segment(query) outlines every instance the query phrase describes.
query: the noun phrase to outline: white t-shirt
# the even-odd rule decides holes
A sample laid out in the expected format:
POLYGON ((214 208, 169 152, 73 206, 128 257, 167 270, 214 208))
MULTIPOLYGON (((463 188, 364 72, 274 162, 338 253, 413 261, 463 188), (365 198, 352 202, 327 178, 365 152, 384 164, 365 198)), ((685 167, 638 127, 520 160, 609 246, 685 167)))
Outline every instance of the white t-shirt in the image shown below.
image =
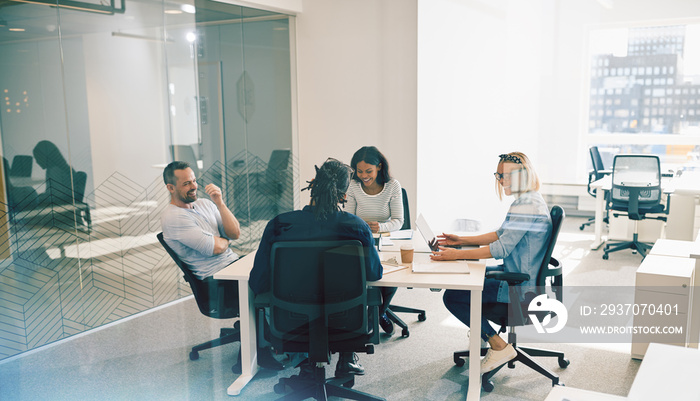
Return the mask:
POLYGON ((366 221, 377 221, 379 224, 379 232, 386 232, 399 230, 403 225, 403 216, 404 214, 402 192, 400 183, 396 179, 392 179, 384 184, 384 188, 379 194, 373 195, 366 194, 362 188, 362 183, 352 180, 349 186, 347 194, 347 200, 344 210, 354 214, 366 221))
POLYGON ((239 258, 230 248, 218 255, 214 255, 215 236, 226 237, 221 216, 215 204, 207 199, 199 199, 192 203, 193 209, 183 208, 170 204, 166 207, 161 217, 163 236, 166 242, 184 262, 190 266, 194 275, 201 279, 211 276, 239 258))

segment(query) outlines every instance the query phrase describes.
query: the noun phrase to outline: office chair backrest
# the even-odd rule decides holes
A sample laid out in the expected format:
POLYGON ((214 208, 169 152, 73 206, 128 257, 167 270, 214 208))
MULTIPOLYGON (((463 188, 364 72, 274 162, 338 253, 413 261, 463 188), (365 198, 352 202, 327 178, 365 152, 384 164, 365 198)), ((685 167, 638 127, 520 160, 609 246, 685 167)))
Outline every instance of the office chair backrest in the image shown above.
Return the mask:
POLYGON ((403 225, 400 230, 410 229, 411 227, 411 223, 409 207, 407 192, 406 192, 405 188, 402 188, 402 196, 404 215, 403 214, 404 220, 403 225))
MULTIPOLYGON (((368 332, 367 315, 367 294, 365 264, 365 252, 360 242, 356 240, 344 241, 306 241, 278 242, 272 245, 271 254, 270 332, 273 339, 281 339, 283 343, 295 343, 308 344, 311 339, 328 336, 328 341, 339 341, 366 336, 368 332)), ((314 355, 323 361, 324 352, 314 355)))
POLYGON ((83 203, 87 180, 87 172, 79 171, 74 174, 74 181, 73 186, 74 184, 74 199, 76 203, 83 203))
MULTIPOLYGON (((484 316, 488 319, 499 323, 503 332, 506 326, 514 327, 530 324, 528 308, 530 301, 538 295, 547 293, 549 288, 559 302, 563 302, 563 270, 559 261, 551 256, 555 247, 565 213, 561 206, 555 205, 549 210, 552 223, 552 230, 546 246, 545 254, 535 281, 536 288, 519 287, 515 285, 509 286, 509 296, 511 304, 496 303, 484 305, 484 316), (524 292, 522 302, 513 303, 512 299, 520 299, 520 291, 524 292)), ((537 314, 541 321, 543 317, 538 311, 537 314)), ((549 311, 541 314, 549 314, 549 311)))
POLYGON ((188 163, 192 169, 195 174, 195 178, 200 176, 199 166, 198 168, 197 159, 193 147, 189 145, 171 145, 171 150, 174 161, 183 161, 188 163))
POLYGON ((286 170, 289 165, 289 161, 291 154, 291 149, 277 149, 272 151, 268 164, 268 171, 275 171, 286 170))
POLYGON ((599 151, 597 146, 592 146, 589 150, 591 158, 593 170, 594 170, 595 180, 602 178, 605 174, 601 173, 605 168, 599 151))
POLYGON ((629 218, 633 220, 641 219, 645 213, 654 212, 659 208, 662 196, 661 185, 660 162, 658 157, 654 155, 616 155, 613 164, 611 199, 613 209, 628 211, 629 218))
POLYGON ((33 156, 27 155, 15 155, 12 162, 12 167, 10 171, 10 175, 20 177, 31 177, 33 165, 33 156))
POLYGON ((227 280, 215 280, 211 278, 203 280, 198 279, 192 272, 189 266, 183 261, 179 257, 171 247, 165 242, 162 232, 157 234, 157 238, 163 247, 183 273, 184 278, 189 284, 199 309, 202 314, 213 318, 223 319, 237 317, 239 313, 238 282, 227 280))
POLYGON ((537 276, 536 283, 537 286, 544 289, 546 287, 548 278, 553 276, 551 287, 559 301, 562 302, 562 288, 563 283, 562 276, 562 269, 558 260, 552 257, 552 255, 561 227, 565 214, 563 208, 558 205, 554 205, 550 211, 550 215, 552 223, 552 229, 544 257, 537 276))

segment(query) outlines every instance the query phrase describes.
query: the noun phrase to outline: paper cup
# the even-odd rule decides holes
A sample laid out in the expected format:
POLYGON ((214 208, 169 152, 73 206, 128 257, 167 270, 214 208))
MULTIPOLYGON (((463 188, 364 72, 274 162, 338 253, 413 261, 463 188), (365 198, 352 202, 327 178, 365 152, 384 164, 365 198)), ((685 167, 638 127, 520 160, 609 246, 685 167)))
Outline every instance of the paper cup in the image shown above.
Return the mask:
POLYGON ((402 245, 400 249, 401 258, 401 262, 405 264, 408 264, 413 262, 413 260, 414 250, 412 245, 402 245))

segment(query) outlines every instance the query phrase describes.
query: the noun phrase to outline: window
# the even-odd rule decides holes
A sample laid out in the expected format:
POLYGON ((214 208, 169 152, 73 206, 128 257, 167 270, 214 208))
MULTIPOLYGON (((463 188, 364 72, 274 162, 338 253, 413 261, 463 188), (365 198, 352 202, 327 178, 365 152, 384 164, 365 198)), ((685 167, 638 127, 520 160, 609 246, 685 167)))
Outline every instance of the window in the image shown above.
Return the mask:
POLYGON ((698 148, 700 144, 700 116, 695 105, 700 103, 700 21, 686 25, 658 26, 639 26, 624 28, 591 30, 589 50, 591 66, 605 66, 604 74, 589 73, 588 123, 585 143, 591 145, 598 145, 621 151, 642 151, 657 154, 667 161, 678 159, 680 147, 698 148))

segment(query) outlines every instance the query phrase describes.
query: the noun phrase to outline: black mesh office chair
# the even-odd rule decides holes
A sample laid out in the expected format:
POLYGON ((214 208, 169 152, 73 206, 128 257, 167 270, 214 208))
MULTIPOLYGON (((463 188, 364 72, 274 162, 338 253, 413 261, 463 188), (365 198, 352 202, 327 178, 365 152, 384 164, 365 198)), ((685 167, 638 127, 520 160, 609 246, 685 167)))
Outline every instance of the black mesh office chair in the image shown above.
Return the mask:
POLYGON ((271 292, 256 296, 256 308, 269 308, 270 330, 269 339, 275 349, 284 352, 305 352, 313 365, 313 374, 280 379, 274 390, 278 393, 283 393, 289 385, 295 392, 280 399, 305 399, 311 397, 324 401, 328 395, 357 400, 379 400, 383 399, 349 388, 354 385, 354 376, 325 379, 325 364, 330 363, 332 352, 364 352, 370 354, 374 352, 373 344, 379 344, 378 325, 378 307, 381 302, 377 289, 366 287, 365 252, 359 241, 296 241, 274 243, 271 252, 271 292))
POLYGON ((15 155, 12 162, 12 166, 10 171, 10 175, 18 177, 31 177, 32 173, 34 158, 30 155, 15 155))
MULTIPOLYGON (((591 188, 591 184, 607 175, 611 174, 613 170, 606 170, 597 146, 593 146, 589 149, 592 165, 592 169, 589 173, 587 188, 587 191, 594 199, 597 195, 596 189, 591 188)), ((593 217, 579 227, 581 231, 588 225, 594 224, 595 218, 593 217)), ((607 214, 603 222, 608 223, 607 214)))
MULTIPOLYGON (((160 243, 182 271, 185 279, 190 286, 200 312, 206 316, 217 319, 227 319, 239 317, 239 299, 238 282, 229 280, 216 280, 211 277, 204 280, 198 279, 191 271, 188 265, 180 259, 176 253, 168 246, 163 237, 163 233, 158 233, 157 237, 160 243)), ((220 337, 192 347, 189 358, 196 361, 199 357, 199 351, 234 342, 240 341, 240 330, 239 321, 236 321, 233 328, 221 328, 220 337)))
MULTIPOLYGON (((525 302, 509 303, 483 304, 483 314, 487 319, 500 325, 500 333, 508 332, 508 343, 512 344, 517 353, 516 357, 507 363, 509 368, 515 368, 515 362, 520 362, 550 379, 553 385, 561 384, 557 375, 538 363, 532 357, 557 357, 560 368, 566 368, 570 362, 565 358, 564 353, 560 352, 528 347, 518 347, 515 327, 531 324, 528 317, 528 309, 530 301, 539 293, 553 293, 560 303, 563 299, 562 288, 563 284, 562 267, 558 261, 551 256, 559 233, 564 215, 564 210, 560 206, 556 205, 551 208, 552 231, 543 261, 540 267, 536 280, 536 288, 530 292, 526 289, 525 302)), ((499 271, 487 272, 486 277, 508 282, 510 299, 521 299, 516 288, 518 284, 529 280, 529 275, 525 273, 510 273, 499 271)), ((506 364, 482 375, 482 388, 489 393, 495 387, 490 379, 506 364)), ((465 362, 462 358, 470 356, 468 351, 454 352, 453 358, 456 366, 463 366, 465 362)), ((486 354, 488 348, 484 348, 480 351, 482 356, 486 354)), ((544 316, 539 316, 541 322, 544 316)))
POLYGON ((200 176, 200 171, 197 162, 197 158, 193 146, 187 145, 171 145, 170 147, 172 152, 173 160, 187 162, 197 178, 201 177, 200 176))
POLYGON ((666 221, 666 216, 650 216, 646 214, 668 214, 670 206, 670 195, 665 206, 660 203, 662 198, 660 164, 658 157, 653 155, 616 155, 613 162, 612 183, 610 194, 610 210, 619 211, 626 213, 612 213, 616 217, 624 215, 635 222, 632 241, 605 244, 603 259, 609 259, 609 253, 625 249, 631 249, 638 252, 644 257, 653 244, 640 242, 638 238, 638 221, 646 219, 652 219, 666 221))
MULTIPOLYGON (((402 329, 402 336, 407 338, 410 334, 407 324, 395 314, 397 313, 414 313, 418 314, 418 320, 423 321, 427 320, 426 311, 424 310, 396 305, 391 304, 386 311, 387 317, 402 329)), ((403 187, 402 189, 404 217, 404 223, 400 230, 411 229, 410 214, 407 193, 403 187)))

